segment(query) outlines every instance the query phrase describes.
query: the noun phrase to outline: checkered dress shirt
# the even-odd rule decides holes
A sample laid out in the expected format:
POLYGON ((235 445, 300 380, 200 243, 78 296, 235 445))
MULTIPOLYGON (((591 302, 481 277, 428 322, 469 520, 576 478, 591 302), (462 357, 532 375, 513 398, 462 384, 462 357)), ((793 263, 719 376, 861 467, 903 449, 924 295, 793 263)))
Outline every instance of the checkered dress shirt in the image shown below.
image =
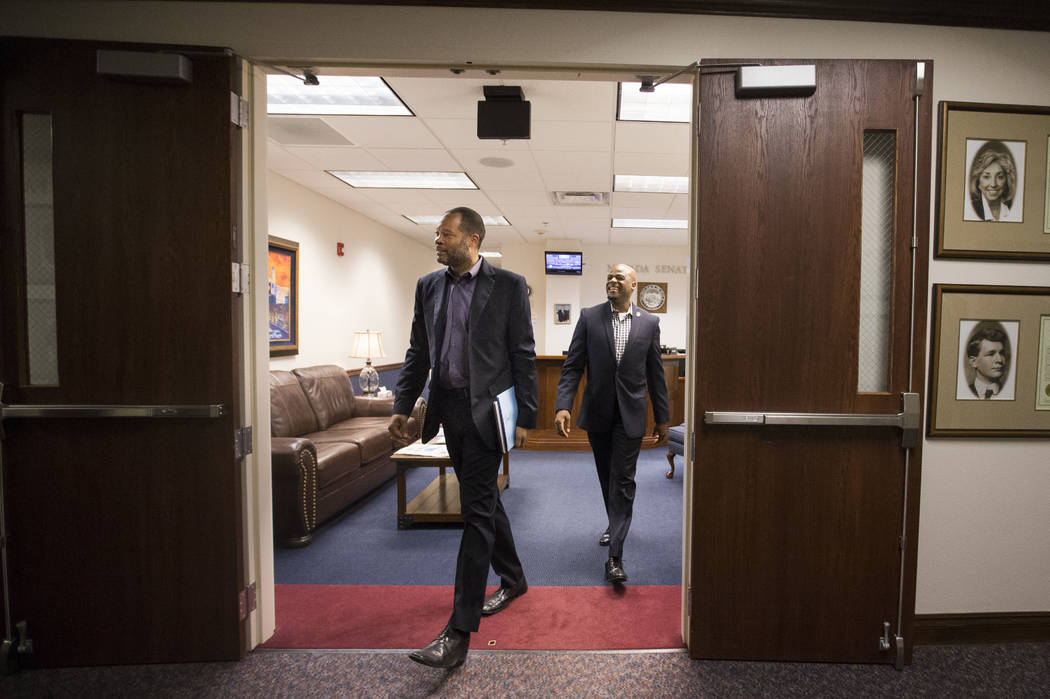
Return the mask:
POLYGON ((617 311, 610 301, 610 305, 612 312, 612 320, 615 350, 615 357, 618 365, 626 348, 631 327, 632 313, 632 307, 628 311, 622 313, 617 311))

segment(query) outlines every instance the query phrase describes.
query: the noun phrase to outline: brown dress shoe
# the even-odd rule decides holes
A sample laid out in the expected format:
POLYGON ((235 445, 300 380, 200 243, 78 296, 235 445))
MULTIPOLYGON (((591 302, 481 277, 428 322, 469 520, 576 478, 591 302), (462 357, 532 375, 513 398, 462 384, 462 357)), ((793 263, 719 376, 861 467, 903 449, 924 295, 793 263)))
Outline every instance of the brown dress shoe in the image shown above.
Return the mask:
POLYGON ((411 660, 434 668, 453 668, 462 665, 468 652, 470 640, 470 634, 466 632, 461 632, 446 626, 438 636, 429 644, 425 647, 409 654, 411 660))
POLYGON ((481 613, 484 616, 488 616, 498 613, 507 607, 516 598, 526 593, 528 588, 526 580, 523 580, 519 586, 512 588, 501 587, 487 597, 483 605, 481 613))

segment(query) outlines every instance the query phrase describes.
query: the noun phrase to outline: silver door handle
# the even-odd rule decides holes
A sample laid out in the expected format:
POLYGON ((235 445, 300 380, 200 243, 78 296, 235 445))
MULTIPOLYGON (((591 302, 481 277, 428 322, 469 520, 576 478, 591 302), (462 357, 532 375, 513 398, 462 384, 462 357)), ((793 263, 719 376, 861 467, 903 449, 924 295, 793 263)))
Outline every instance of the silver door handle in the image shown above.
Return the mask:
POLYGON ((920 399, 917 393, 902 393, 902 412, 895 414, 796 413, 735 412, 729 411, 705 411, 704 416, 704 423, 715 425, 791 425, 814 426, 855 426, 859 427, 882 426, 900 427, 902 431, 902 448, 914 448, 918 444, 921 421, 920 399))

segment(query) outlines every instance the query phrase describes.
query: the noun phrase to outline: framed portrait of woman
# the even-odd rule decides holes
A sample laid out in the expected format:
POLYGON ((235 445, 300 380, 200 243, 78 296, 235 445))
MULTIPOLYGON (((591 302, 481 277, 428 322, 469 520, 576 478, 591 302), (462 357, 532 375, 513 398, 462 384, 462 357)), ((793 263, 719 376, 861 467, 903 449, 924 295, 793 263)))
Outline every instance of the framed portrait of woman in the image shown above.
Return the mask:
POLYGON ((939 117, 938 191, 935 253, 936 257, 1033 261, 1050 259, 1050 145, 1050 107, 950 102, 941 102, 939 117))

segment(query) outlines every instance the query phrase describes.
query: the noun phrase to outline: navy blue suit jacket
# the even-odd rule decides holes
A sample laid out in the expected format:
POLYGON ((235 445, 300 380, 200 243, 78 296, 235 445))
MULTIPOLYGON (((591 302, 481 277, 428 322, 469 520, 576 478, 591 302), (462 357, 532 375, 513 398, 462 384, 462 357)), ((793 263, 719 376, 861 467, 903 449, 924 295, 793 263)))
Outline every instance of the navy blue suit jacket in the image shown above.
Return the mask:
MULTIPOLYGON (((475 285, 468 318, 469 353, 468 357, 469 389, 473 422, 488 446, 498 448, 493 402, 495 397, 513 384, 518 404, 518 426, 529 429, 536 427, 538 404, 538 383, 535 366, 535 347, 526 282, 522 276, 492 266, 483 259, 475 285)), ((394 414, 409 415, 425 385, 431 368, 438 366, 444 331, 444 310, 447 281, 446 270, 442 268, 419 279, 417 283, 409 346, 396 388, 394 414)), ((441 419, 440 410, 428 407, 421 433, 422 441, 427 442, 437 433, 441 419)))
POLYGON ((614 418, 613 406, 617 405, 626 436, 636 438, 644 437, 647 411, 646 391, 652 401, 655 423, 669 422, 668 395, 661 357, 659 322, 658 318, 632 304, 631 328, 626 348, 619 364, 615 361, 615 350, 610 302, 582 309, 564 362, 557 393, 556 410, 571 410, 584 369, 587 377, 577 423, 585 431, 606 432, 612 429, 614 418))

